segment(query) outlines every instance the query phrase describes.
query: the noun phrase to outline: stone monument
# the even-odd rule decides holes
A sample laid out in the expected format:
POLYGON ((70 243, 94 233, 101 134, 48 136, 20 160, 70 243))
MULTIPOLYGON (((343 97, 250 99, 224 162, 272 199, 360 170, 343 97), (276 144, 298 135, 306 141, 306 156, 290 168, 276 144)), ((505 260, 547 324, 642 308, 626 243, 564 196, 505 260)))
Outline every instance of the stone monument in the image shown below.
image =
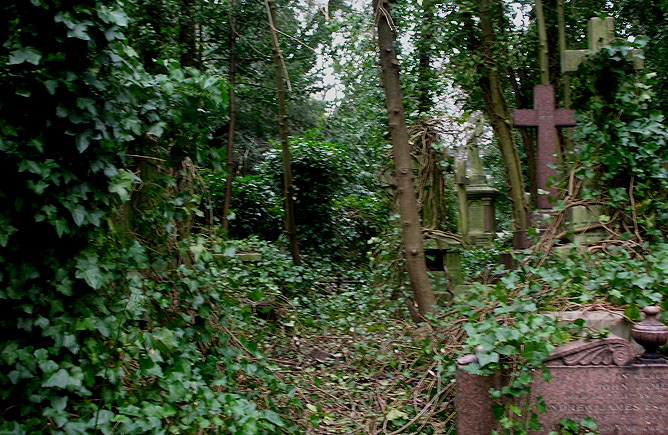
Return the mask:
MULTIPOLYGON (((614 22, 614 18, 610 17, 603 19, 595 17, 588 20, 588 50, 564 50, 561 54, 561 69, 562 73, 572 72, 577 71, 580 65, 590 53, 601 49, 604 45, 608 45, 615 39, 614 22)), ((642 56, 642 51, 636 49, 630 51, 629 55, 634 63, 634 68, 638 70, 643 69, 644 64, 642 56)))
POLYGON ((501 192, 489 185, 481 161, 477 145, 472 141, 466 145, 464 149, 460 149, 459 155, 456 164, 456 180, 458 192, 459 218, 459 230, 469 246, 490 246, 496 235, 495 201, 501 192))
MULTIPOLYGON (((541 424, 541 429, 530 434, 547 434, 552 431, 560 432, 560 419, 567 418, 578 422, 587 417, 592 418, 599 426, 598 433, 602 435, 613 435, 668 434, 668 361, 657 354, 657 348, 668 340, 668 328, 658 320, 660 309, 656 307, 645 307, 645 320, 632 328, 632 338, 646 350, 642 355, 636 356, 633 348, 627 340, 615 336, 589 341, 582 340, 559 347, 544 361, 552 376, 549 382, 542 379, 542 374, 539 370, 535 375, 529 400, 541 424), (539 397, 543 399, 546 411, 541 414, 536 411, 535 403, 539 397)), ((502 372, 495 376, 478 376, 466 372, 464 366, 476 362, 475 356, 471 355, 458 360, 456 405, 458 413, 458 435, 475 435, 488 434, 498 426, 492 411, 493 403, 488 391, 491 387, 500 388, 508 379, 502 372)))
MULTIPOLYGON (((552 205, 548 198, 557 198, 557 193, 555 187, 548 187, 550 180, 556 176, 556 165, 557 161, 554 155, 556 151, 556 127, 571 127, 576 125, 573 115, 575 111, 566 109, 555 109, 554 89, 549 85, 537 85, 534 89, 534 109, 518 109, 513 112, 513 123, 515 127, 538 127, 537 173, 538 193, 536 200, 538 210, 538 216, 533 216, 531 224, 538 227, 542 219, 541 215, 548 215, 552 210, 552 205)), ((515 232, 514 237, 514 248, 519 249, 524 249, 532 245, 525 232, 515 232)))
POLYGON ((537 179, 539 192, 536 203, 540 210, 551 210, 553 205, 547 200, 549 196, 556 198, 557 194, 555 187, 547 187, 550 178, 556 177, 556 170, 553 166, 557 163, 554 155, 556 151, 556 127, 571 127, 576 125, 573 115, 575 111, 566 109, 555 109, 554 89, 549 85, 537 85, 534 89, 534 109, 518 109, 513 112, 513 124, 517 127, 537 127, 538 133, 537 168, 538 168, 537 179))

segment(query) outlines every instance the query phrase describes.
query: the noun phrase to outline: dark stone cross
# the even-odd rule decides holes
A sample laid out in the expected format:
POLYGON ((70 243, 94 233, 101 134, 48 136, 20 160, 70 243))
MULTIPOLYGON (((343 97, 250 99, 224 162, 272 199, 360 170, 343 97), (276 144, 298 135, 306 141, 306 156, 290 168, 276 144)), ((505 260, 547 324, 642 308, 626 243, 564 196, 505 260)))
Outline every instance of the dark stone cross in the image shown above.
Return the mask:
POLYGON ((557 197, 555 188, 547 188, 547 183, 550 177, 556 176, 556 170, 547 165, 556 162, 553 155, 556 151, 556 127, 568 127, 576 125, 573 117, 574 111, 565 109, 555 109, 554 91, 551 85, 537 85, 534 89, 534 109, 518 109, 513 112, 513 122, 515 127, 538 127, 537 174, 538 188, 549 192, 549 194, 539 194, 536 202, 539 209, 552 209, 551 205, 548 201, 548 196, 557 197))

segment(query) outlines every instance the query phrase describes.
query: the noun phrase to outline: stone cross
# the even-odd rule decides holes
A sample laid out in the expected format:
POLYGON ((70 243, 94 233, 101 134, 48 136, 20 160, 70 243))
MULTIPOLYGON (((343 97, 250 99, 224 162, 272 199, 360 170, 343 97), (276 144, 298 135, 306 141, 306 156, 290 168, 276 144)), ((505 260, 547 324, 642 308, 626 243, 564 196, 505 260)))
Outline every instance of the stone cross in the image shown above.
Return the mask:
MULTIPOLYGON (((587 56, 589 52, 599 50, 605 45, 609 44, 615 39, 614 22, 614 18, 608 17, 603 20, 595 16, 588 21, 588 50, 566 50, 561 53, 561 69, 562 73, 571 72, 576 71, 587 56)), ((643 50, 631 50, 629 55, 633 60, 635 69, 639 70, 643 69, 643 60, 641 56, 643 50)))
MULTIPOLYGON (((551 85, 537 85, 534 89, 534 109, 518 109, 513 112, 513 122, 516 127, 538 127, 537 176, 538 188, 548 191, 550 196, 556 197, 556 188, 547 189, 547 182, 551 176, 556 176, 556 170, 547 165, 556 161, 553 155, 556 151, 556 132, 555 127, 568 127, 576 125, 573 117, 574 111, 565 109, 555 109, 554 91, 551 85)), ((537 205, 539 209, 548 209, 552 208, 548 201, 546 194, 538 194, 537 205)))

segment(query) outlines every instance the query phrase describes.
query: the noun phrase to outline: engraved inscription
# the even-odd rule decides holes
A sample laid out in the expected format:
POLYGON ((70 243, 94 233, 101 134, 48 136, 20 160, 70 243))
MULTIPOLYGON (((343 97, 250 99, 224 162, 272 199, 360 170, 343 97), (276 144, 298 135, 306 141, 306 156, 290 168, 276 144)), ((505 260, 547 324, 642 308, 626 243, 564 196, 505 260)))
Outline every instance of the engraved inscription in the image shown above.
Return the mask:
POLYGON ((548 384, 537 377, 532 396, 542 396, 548 411, 538 416, 544 428, 538 433, 544 434, 554 430, 559 431, 559 418, 568 418, 578 421, 587 417, 593 418, 599 426, 599 431, 602 435, 625 434, 668 434, 668 366, 634 366, 622 367, 615 366, 561 367, 549 367, 553 377, 548 384))

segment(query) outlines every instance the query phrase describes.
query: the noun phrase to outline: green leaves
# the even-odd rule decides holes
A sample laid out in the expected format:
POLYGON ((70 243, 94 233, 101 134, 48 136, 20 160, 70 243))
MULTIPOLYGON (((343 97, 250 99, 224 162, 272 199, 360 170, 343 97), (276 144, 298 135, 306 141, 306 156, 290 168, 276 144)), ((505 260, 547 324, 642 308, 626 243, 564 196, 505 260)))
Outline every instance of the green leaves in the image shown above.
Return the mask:
POLYGON ((108 189, 110 193, 116 193, 119 197, 122 202, 129 201, 132 189, 133 183, 142 181, 135 174, 128 170, 124 169, 120 169, 116 177, 112 179, 109 185, 108 189))
POLYGON ((42 57, 42 53, 34 47, 23 47, 15 50, 10 53, 9 60, 9 65, 16 65, 21 64, 25 62, 29 63, 33 65, 39 65, 40 61, 42 57))
POLYGON ((91 252, 84 253, 76 260, 76 271, 75 275, 76 277, 84 280, 88 285, 94 289, 99 289, 105 280, 105 278, 98 264, 96 255, 91 252))
POLYGON ((53 387, 64 389, 70 384, 70 377, 68 372, 64 369, 60 369, 51 376, 44 382, 42 383, 42 387, 48 388, 53 387))

